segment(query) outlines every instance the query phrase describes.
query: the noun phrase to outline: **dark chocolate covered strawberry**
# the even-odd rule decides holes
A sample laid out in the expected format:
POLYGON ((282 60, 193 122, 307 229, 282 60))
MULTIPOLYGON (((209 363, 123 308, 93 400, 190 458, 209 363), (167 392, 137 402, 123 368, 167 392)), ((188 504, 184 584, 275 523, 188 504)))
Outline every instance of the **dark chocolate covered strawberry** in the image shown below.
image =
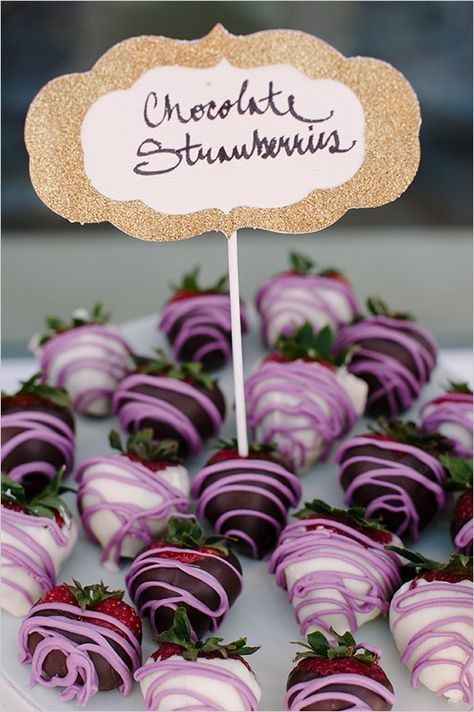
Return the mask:
POLYGON ((184 607, 179 607, 176 611, 171 627, 158 636, 159 647, 135 674, 135 679, 139 681, 147 709, 165 712, 171 709, 234 710, 239 712, 257 711, 261 693, 260 687, 252 670, 245 657, 255 653, 259 647, 248 647, 246 638, 242 638, 230 643, 223 643, 222 638, 212 637, 196 642, 184 607))
POLYGON ((368 517, 380 517, 386 526, 400 536, 411 537, 414 541, 418 538, 421 531, 445 505, 446 499, 444 488, 446 472, 439 458, 451 450, 451 443, 441 436, 426 433, 411 422, 380 420, 378 426, 371 431, 348 439, 338 451, 336 458, 340 466, 340 482, 346 493, 345 499, 348 504, 365 507, 368 517))
POLYGON ((333 337, 330 327, 326 326, 316 334, 310 324, 306 322, 291 336, 281 335, 276 344, 274 352, 262 362, 246 381, 246 392, 249 424, 255 438, 262 442, 275 442, 286 463, 295 471, 302 471, 318 460, 327 457, 335 440, 348 432, 364 409, 367 390, 366 384, 349 373, 345 364, 345 355, 335 359, 332 353, 333 337))
POLYGON ((357 644, 350 632, 335 636, 335 642, 331 644, 321 632, 315 632, 308 635, 305 642, 300 643, 305 650, 296 655, 295 660, 296 664, 287 679, 286 710, 319 710, 323 711, 352 709, 369 710, 391 710, 395 700, 393 687, 380 665, 379 653, 363 644, 357 644))
POLYGON ((127 575, 126 581, 129 593, 139 610, 141 616, 149 620, 155 632, 162 632, 170 626, 177 607, 182 604, 186 609, 194 635, 198 637, 210 631, 216 630, 242 590, 242 571, 239 561, 230 549, 226 540, 216 537, 205 537, 199 524, 194 517, 172 517, 163 535, 135 559, 127 575))
POLYGON ((267 280, 259 290, 256 297, 256 305, 262 320, 262 337, 265 344, 273 346, 281 335, 291 335, 307 321, 316 332, 328 325, 335 333, 343 324, 351 322, 360 311, 359 304, 349 281, 338 269, 329 268, 317 270, 313 259, 293 251, 289 257, 290 269, 267 280))
POLYGON ((408 409, 419 395, 423 386, 427 383, 436 364, 437 347, 431 334, 415 322, 411 315, 391 312, 383 301, 377 298, 370 298, 366 303, 371 316, 358 319, 353 323, 343 327, 338 335, 335 347, 336 353, 342 350, 355 349, 349 367, 350 372, 364 380, 369 388, 366 412, 373 416, 385 415, 393 417, 408 409))
POLYGON ((217 434, 225 417, 225 402, 224 397, 216 381, 204 373, 200 363, 189 363, 175 364, 168 360, 162 351, 158 351, 156 358, 138 357, 135 372, 123 380, 113 397, 114 412, 118 415, 122 428, 130 433, 145 428, 151 428, 156 439, 176 439, 179 445, 179 453, 183 456, 200 452, 206 439, 217 434))
POLYGON ((39 492, 54 476, 58 469, 64 466, 67 472, 73 467, 75 444, 75 425, 69 398, 65 390, 40 383, 41 374, 37 373, 22 383, 21 388, 14 394, 10 395, 2 393, 1 401, 2 411, 1 436, 2 449, 1 460, 2 471, 8 474, 11 479, 20 482, 29 493, 39 492))
POLYGON ((382 614, 387 613, 390 598, 393 592, 401 583, 399 557, 384 548, 389 544, 400 543, 399 539, 386 529, 377 521, 366 518, 364 510, 358 507, 345 510, 332 507, 320 500, 305 503, 304 508, 295 514, 297 521, 287 525, 280 537, 279 543, 271 559, 270 571, 275 574, 278 585, 287 590, 289 599, 294 608, 301 632, 305 634, 316 630, 329 635, 334 631, 340 634, 349 629, 353 634, 360 626, 382 614))
POLYGON ((102 305, 98 302, 91 310, 79 309, 74 312, 70 322, 65 322, 56 317, 47 317, 47 330, 43 335, 33 338, 31 348, 39 356, 43 381, 55 387, 65 388, 71 397, 74 410, 83 415, 101 417, 109 415, 111 410, 111 397, 117 385, 133 367, 133 363, 129 346, 116 329, 108 324, 109 315, 105 313, 102 305))
POLYGON ((120 455, 115 454, 92 458, 82 463, 75 476, 79 484, 78 505, 84 527, 89 536, 100 544, 103 550, 102 559, 104 566, 110 570, 117 570, 121 558, 132 558, 163 531, 170 516, 179 512, 187 512, 189 505, 189 480, 188 473, 177 454, 178 442, 170 440, 156 441, 152 429, 144 429, 129 436, 124 449, 119 436, 114 430, 110 434, 110 445, 120 451, 120 455))
POLYGON ((446 481, 445 486, 448 491, 453 491, 460 492, 460 496, 457 500, 454 510, 451 523, 451 534, 456 550, 463 554, 472 556, 473 550, 473 467, 472 460, 465 460, 448 456, 442 456, 441 460, 448 473, 448 478, 446 481))
POLYGON ((428 432, 439 433, 450 439, 454 454, 462 458, 472 458, 473 454, 474 402, 472 391, 467 383, 451 382, 446 392, 425 404, 421 410, 422 428, 428 432))
POLYGON ((286 523, 289 508, 298 504, 301 494, 301 487, 297 477, 281 464, 277 453, 267 445, 255 444, 250 446, 248 457, 240 456, 235 442, 228 443, 224 442, 216 453, 194 479, 192 487, 192 495, 197 501, 197 516, 208 519, 216 534, 234 537, 238 546, 246 554, 256 558, 261 558, 275 547, 280 532, 286 523))
POLYGON ((1 550, 2 579, 0 585, 0 607, 15 616, 24 616, 39 597, 54 585, 59 569, 74 547, 78 535, 77 527, 61 495, 70 489, 62 485, 63 471, 59 471, 42 491, 33 496, 26 493, 22 485, 3 475, 1 485, 1 513, 2 517, 1 550))
MULTIPOLYGON (((174 294, 166 304, 161 315, 160 328, 167 336, 172 346, 174 355, 177 360, 188 362, 190 361, 202 363, 204 369, 211 370, 220 367, 231 359, 231 321, 230 300, 227 281, 227 276, 222 277, 214 284, 203 288, 199 283, 199 266, 184 276, 180 284, 173 286, 174 294)), ((244 332, 248 329, 244 310, 241 316, 241 327, 244 332)))
POLYGON ((417 687, 421 684, 452 702, 463 702, 472 706, 473 700, 473 677, 472 664, 473 630, 472 605, 474 591, 472 558, 454 553, 446 564, 429 560, 414 552, 394 549, 410 563, 406 569, 408 579, 394 595, 390 607, 390 627, 402 661, 411 670, 411 685, 417 687))
POLYGON ((75 581, 71 584, 64 584, 54 587, 31 610, 21 626, 19 636, 22 662, 32 664, 32 684, 62 688, 61 696, 64 701, 75 700, 81 705, 85 705, 96 692, 117 689, 125 696, 132 691, 134 673, 141 663, 141 622, 135 610, 123 600, 123 591, 110 591, 103 583, 85 586, 75 581))

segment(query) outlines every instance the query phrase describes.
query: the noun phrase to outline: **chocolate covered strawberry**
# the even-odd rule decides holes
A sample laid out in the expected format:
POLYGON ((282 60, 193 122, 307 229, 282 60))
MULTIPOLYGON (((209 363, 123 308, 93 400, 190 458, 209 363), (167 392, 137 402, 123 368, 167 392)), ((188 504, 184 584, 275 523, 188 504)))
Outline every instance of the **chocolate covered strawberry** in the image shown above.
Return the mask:
POLYGON ((421 684, 452 702, 463 702, 472 706, 473 700, 473 673, 472 669, 473 627, 472 607, 473 603, 473 579, 472 558, 457 554, 453 555, 446 564, 428 560, 419 554, 402 550, 395 550, 410 562, 411 580, 406 581, 394 595, 390 607, 390 627, 402 661, 411 670, 411 683, 414 688, 421 684))
POLYGON ((26 493, 22 485, 3 475, 1 485, 1 513, 2 517, 0 562, 3 570, 0 586, 0 607, 15 616, 24 616, 35 602, 54 585, 59 569, 74 547, 77 539, 77 526, 61 496, 65 492, 70 490, 62 485, 62 469, 40 493, 33 496, 26 493))
POLYGON ((429 380, 436 363, 437 347, 431 334, 415 322, 411 315, 390 311, 385 303, 377 298, 370 298, 366 303, 371 316, 358 319, 353 323, 343 327, 338 335, 335 347, 336 353, 350 349, 355 350, 349 366, 350 372, 367 382, 369 390, 366 412, 373 416, 385 415, 393 417, 410 408, 414 401, 420 394, 422 388, 429 380))
POLYGON ((165 527, 170 516, 178 512, 187 512, 189 505, 189 476, 177 454, 178 442, 169 440, 155 441, 152 429, 145 429, 129 436, 123 450, 119 434, 112 430, 110 434, 110 443, 113 448, 119 450, 120 454, 91 458, 81 464, 75 476, 79 484, 78 504, 84 527, 89 536, 100 544, 103 550, 102 561, 109 570, 117 570, 121 558, 132 558, 158 535, 165 527))
POLYGON ((60 388, 55 388, 39 382, 41 374, 37 373, 22 383, 20 389, 12 395, 2 393, 1 400, 2 413, 1 432, 2 451, 1 456, 2 471, 12 479, 22 484, 28 493, 33 494, 38 492, 47 485, 61 467, 65 467, 66 472, 73 467, 75 444, 75 425, 69 398, 65 390, 60 388))
POLYGON ((378 652, 363 644, 358 644, 348 631, 343 635, 335 635, 335 643, 330 643, 322 633, 315 632, 308 635, 305 642, 300 643, 304 650, 296 655, 295 660, 296 664, 288 676, 286 699, 286 710, 321 710, 326 712, 330 710, 391 710, 395 701, 394 688, 381 667, 378 652))
POLYGON ((216 630, 242 590, 242 571, 239 561, 230 549, 227 540, 215 537, 205 537, 199 524, 194 517, 172 517, 165 532, 140 555, 134 561, 126 577, 126 582, 130 596, 137 606, 142 617, 148 619, 155 632, 162 632, 170 626, 177 607, 181 605, 186 609, 194 635, 198 637, 210 631, 216 630))
POLYGON ((349 439, 340 448, 336 456, 340 469, 340 482, 346 493, 345 499, 348 504, 364 507, 368 516, 380 517, 386 526, 400 536, 410 537, 416 541, 421 531, 445 505, 446 499, 444 488, 446 472, 439 458, 451 450, 449 441, 438 435, 427 434, 413 423, 396 420, 388 421, 380 420, 377 427, 368 432, 349 439))
POLYGON ((245 637, 230 643, 223 643, 222 638, 213 637, 196 641, 192 634, 192 630, 184 607, 179 606, 176 611, 172 625, 169 629, 158 636, 159 647, 135 674, 135 679, 139 682, 145 701, 145 709, 157 712, 172 710, 227 710, 246 712, 257 709, 261 694, 261 689, 251 668, 245 658, 257 651, 258 647, 249 647, 245 637))
POLYGON ((162 351, 158 351, 156 358, 136 357, 136 371, 123 380, 113 398, 114 411, 118 416, 123 429, 129 432, 135 432, 144 428, 152 429, 155 439, 174 439, 178 442, 180 455, 191 455, 200 452, 206 439, 217 434, 225 418, 225 400, 217 382, 204 372, 200 363, 189 363, 175 364, 168 360, 162 351))
POLYGON ((65 322, 56 317, 47 317, 47 330, 43 335, 33 338, 31 348, 39 356, 43 381, 53 386, 64 388, 70 394, 74 409, 83 415, 102 417, 110 415, 112 395, 118 384, 134 367, 130 349, 127 343, 115 328, 107 325, 109 315, 104 312, 102 305, 97 303, 90 312, 81 308, 74 312, 70 322, 65 322))
POLYGON ((424 405, 421 411, 422 427, 425 431, 432 433, 438 432, 451 440, 454 454, 462 458, 472 458, 473 454, 474 401, 472 392, 467 383, 461 383, 451 382, 447 391, 424 405))
MULTIPOLYGON (((173 287, 174 293, 163 309, 159 328, 166 334, 172 347, 175 358, 181 361, 201 362, 204 369, 211 370, 220 367, 231 359, 231 315, 227 276, 222 277, 214 284, 203 288, 199 283, 199 266, 184 276, 180 284, 173 287)), ((247 320, 243 309, 241 316, 241 328, 244 333, 247 329, 247 320)))
POLYGON ((401 565, 399 557, 385 549, 386 545, 400 543, 399 539, 387 530, 377 521, 366 518, 364 510, 360 508, 340 509, 332 507, 321 500, 316 499, 305 504, 304 508, 295 514, 296 522, 288 524, 282 533, 278 545, 271 559, 270 571, 275 574, 278 585, 287 590, 289 599, 295 610, 296 615, 302 634, 318 630, 332 636, 333 631, 340 634, 349 629, 353 634, 361 626, 381 614, 387 614, 391 595, 401 582, 400 571, 401 565))
POLYGON ((349 281, 339 270, 330 268, 317 271, 313 259, 292 251, 289 257, 290 269, 267 280, 259 290, 256 297, 256 305, 262 320, 262 337, 265 344, 272 346, 276 343, 281 334, 289 336, 307 322, 317 331, 328 325, 335 333, 343 324, 351 322, 360 311, 359 304, 349 281))
POLYGON ((274 548, 281 530, 285 526, 289 508, 298 504, 301 494, 301 487, 297 477, 280 463, 278 455, 271 444, 254 444, 250 446, 248 457, 239 456, 235 441, 228 443, 221 443, 221 447, 198 474, 192 483, 192 495, 197 501, 197 516, 208 520, 216 534, 233 537, 242 552, 255 558, 261 558, 274 548))
POLYGON ((135 610, 123 600, 123 591, 110 591, 103 583, 85 586, 75 581, 71 584, 62 584, 53 588, 31 610, 21 626, 19 636, 22 662, 32 664, 32 684, 62 688, 61 698, 66 701, 76 699, 79 705, 84 705, 99 691, 118 689, 125 696, 132 691, 134 673, 141 663, 141 622, 135 610))
POLYGON ((347 354, 335 360, 332 355, 333 335, 329 327, 325 327, 316 334, 309 323, 305 323, 291 336, 280 336, 274 352, 263 361, 246 381, 246 390, 249 425, 255 438, 264 443, 274 442, 286 463, 295 471, 305 470, 316 461, 327 457, 335 440, 347 433, 364 410, 367 388, 365 383, 348 372, 346 365, 347 354))
POLYGON ((442 456, 441 460, 448 473, 448 479, 446 480, 445 487, 448 491, 455 491, 461 493, 456 503, 453 514, 451 524, 451 536, 456 549, 460 553, 472 556, 473 550, 473 467, 472 460, 465 460, 448 456, 442 456))

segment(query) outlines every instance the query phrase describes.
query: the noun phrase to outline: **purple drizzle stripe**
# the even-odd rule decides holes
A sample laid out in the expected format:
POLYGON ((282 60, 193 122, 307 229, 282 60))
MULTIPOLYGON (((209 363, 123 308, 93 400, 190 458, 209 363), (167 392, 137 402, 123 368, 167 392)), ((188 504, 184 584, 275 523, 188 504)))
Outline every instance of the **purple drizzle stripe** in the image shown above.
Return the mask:
POLYGON ((342 444, 336 456, 336 460, 340 465, 340 480, 348 467, 354 464, 361 463, 372 465, 371 469, 356 476, 346 489, 345 500, 347 504, 357 502, 357 490, 366 485, 374 485, 385 493, 374 498, 365 509, 368 518, 380 515, 385 511, 396 512, 403 516, 402 522, 396 531, 398 535, 407 534, 414 540, 418 539, 420 534, 419 517, 415 503, 409 493, 408 489, 391 481, 397 478, 404 478, 415 482, 435 497, 438 511, 445 507, 446 495, 442 486, 446 477, 445 469, 438 460, 418 448, 393 441, 388 441, 358 435, 342 444), (371 455, 352 456, 345 459, 345 453, 351 449, 369 445, 380 449, 409 455, 417 460, 430 471, 430 476, 425 475, 406 463, 387 460, 381 456, 371 455))
POLYGON ((112 616, 96 611, 83 610, 75 605, 45 603, 34 606, 22 624, 19 633, 20 662, 32 664, 31 685, 39 684, 45 687, 57 687, 64 688, 60 697, 67 702, 74 699, 81 705, 86 705, 90 698, 98 692, 99 683, 97 673, 89 653, 99 654, 114 670, 121 679, 119 690, 124 696, 130 694, 133 684, 133 673, 141 663, 141 647, 139 641, 130 629, 112 616), (53 651, 63 652, 66 658, 67 675, 63 678, 56 676, 49 680, 43 673, 43 664, 48 654, 53 651), (33 633, 39 633, 43 638, 32 655, 28 648, 28 637, 33 633), (68 639, 67 633, 88 638, 86 642, 78 643, 68 639), (131 669, 127 666, 114 646, 131 660, 131 669), (114 626, 119 632, 100 625, 100 621, 114 626), (53 615, 41 615, 51 611, 53 615), (76 620, 71 616, 77 616, 81 620, 76 620))
POLYGON ((135 680, 140 681, 153 674, 153 678, 145 696, 145 705, 147 710, 158 710, 161 704, 167 709, 166 698, 175 695, 183 695, 194 700, 184 708, 178 708, 196 712, 205 712, 219 710, 226 710, 225 701, 199 692, 197 688, 184 688, 166 685, 181 675, 197 677, 206 681, 208 686, 214 681, 227 684, 234 688, 241 700, 243 710, 250 711, 257 710, 258 701, 250 687, 234 673, 212 664, 212 660, 207 663, 196 661, 188 661, 172 657, 142 666, 135 674, 135 680))
MULTIPOLYGON (((230 299, 228 294, 211 294, 198 296, 191 298, 168 302, 164 308, 159 327, 169 338, 178 321, 183 320, 174 338, 172 347, 175 358, 180 360, 182 349, 189 339, 197 337, 204 337, 207 342, 194 352, 192 357, 194 361, 200 361, 210 352, 220 351, 225 361, 231 357, 231 336, 230 299)), ((241 314, 241 324, 243 332, 247 330, 247 321, 244 310, 241 314)))
POLYGON ((316 330, 328 323, 337 329, 345 322, 345 316, 337 306, 337 299, 343 300, 349 315, 347 320, 351 321, 354 316, 360 312, 360 306, 350 284, 341 281, 315 275, 296 275, 280 274, 267 281, 259 290, 256 297, 256 306, 262 318, 262 336, 265 343, 270 343, 270 331, 289 334, 306 321, 310 321, 316 330), (332 293, 333 299, 327 296, 327 292, 332 293), (294 294, 295 290, 300 290, 301 294, 294 294))
POLYGON ((288 363, 265 362, 246 381, 246 393, 249 425, 257 440, 267 443, 276 441, 283 456, 293 468, 298 470, 308 466, 317 458, 311 453, 322 445, 321 459, 326 458, 334 441, 345 434, 355 423, 357 415, 349 395, 338 381, 333 371, 319 364, 299 360, 288 363))
MULTIPOLYGON (((134 560, 126 577, 126 584, 130 595, 132 595, 132 589, 137 578, 146 573, 153 572, 159 577, 160 570, 166 570, 175 569, 204 584, 215 592, 218 602, 215 608, 209 607, 190 591, 157 578, 153 580, 145 581, 139 584, 133 596, 134 603, 139 607, 140 617, 148 617, 155 632, 155 615, 162 608, 174 611, 180 605, 185 605, 200 612, 210 619, 212 629, 216 630, 230 608, 229 598, 224 588, 215 576, 195 565, 164 556, 163 554, 168 553, 181 555, 188 550, 169 546, 165 546, 157 549, 145 551, 134 560), (141 595, 151 591, 155 588, 160 588, 160 597, 140 604, 141 595), (163 590, 169 591, 168 595, 163 598, 163 590)), ((214 559, 229 567, 238 579, 242 588, 242 575, 231 563, 222 557, 206 553, 201 555, 203 559, 214 559)), ((195 550, 189 550, 190 554, 195 554, 195 550)))
POLYGON ((111 512, 119 519, 120 523, 104 549, 101 560, 118 564, 121 556, 124 539, 131 537, 143 542, 143 547, 152 541, 156 533, 153 526, 159 518, 165 520, 175 512, 188 512, 189 502, 180 490, 172 486, 160 472, 153 472, 140 463, 131 461, 120 455, 90 459, 83 463, 76 474, 76 479, 79 484, 78 499, 82 522, 86 531, 91 538, 98 541, 90 523, 91 517, 100 512, 111 512), (141 488, 144 492, 159 496, 162 500, 159 505, 147 508, 125 500, 121 491, 121 486, 141 488), (106 480, 110 483, 109 494, 106 498, 95 486, 102 480, 106 480), (94 496, 96 503, 85 506, 84 501, 87 496, 94 496), (101 465, 101 470, 89 471, 101 465), (114 467, 115 471, 111 472, 109 467, 114 467), (122 470, 119 475, 115 468, 122 470))
POLYGON ((386 551, 382 545, 360 532, 340 522, 315 517, 290 524, 282 532, 279 544, 272 556, 270 564, 270 572, 276 575, 277 584, 288 590, 289 600, 295 608, 296 615, 302 634, 316 630, 331 634, 332 618, 339 616, 345 619, 344 629, 355 633, 359 627, 358 614, 384 614, 388 611, 389 601, 393 592, 401 583, 398 555, 386 551), (317 568, 314 572, 301 575, 289 590, 287 585, 286 568, 292 565, 319 560, 326 561, 326 568, 317 568), (318 604, 318 610, 308 613, 305 608, 312 604, 318 604), (362 584, 367 584, 365 591, 361 590, 362 584), (328 595, 328 590, 332 590, 336 595, 328 595))
POLYGON ((104 398, 111 399, 114 389, 110 384, 110 380, 117 382, 121 380, 130 372, 132 365, 129 348, 125 340, 112 328, 99 325, 85 325, 54 336, 41 349, 40 361, 43 374, 43 381, 68 390, 71 378, 81 371, 92 369, 103 375, 104 385, 75 389, 72 395, 74 408, 80 412, 87 412, 96 402, 104 398), (59 369, 53 378, 53 372, 58 359, 67 355, 67 362, 59 369), (83 355, 71 356, 75 351, 84 353, 83 355))
POLYGON ((441 686, 436 690, 438 695, 461 691, 464 703, 473 704, 473 650, 472 631, 469 637, 458 629, 462 624, 472 630, 473 584, 469 581, 454 583, 438 581, 423 582, 421 578, 415 587, 409 587, 396 593, 391 601, 390 622, 392 633, 410 616, 413 628, 400 660, 411 669, 411 685, 416 688, 420 683, 420 674, 431 671, 435 681, 439 665, 449 665, 455 672, 454 678, 448 684, 441 686), (436 613, 436 618, 423 625, 423 615, 424 611, 436 613))
POLYGON ((473 540, 473 529, 474 525, 472 517, 470 520, 465 523, 457 533, 454 542, 456 549, 462 553, 468 554, 472 550, 473 540))
POLYGON ((422 386, 427 382, 436 363, 436 344, 429 332, 413 322, 378 316, 342 328, 337 338, 335 348, 336 352, 353 347, 358 347, 354 357, 348 367, 352 374, 363 377, 375 377, 379 383, 378 388, 371 387, 367 404, 369 408, 376 406, 378 401, 383 398, 388 399, 390 415, 395 415, 408 408, 419 394, 422 386), (361 342, 372 339, 391 342, 407 353, 413 362, 416 373, 414 374, 398 359, 368 347, 360 346, 361 342), (424 340, 419 341, 416 336, 424 340), (402 406, 398 405, 397 398, 402 406))
MULTIPOLYGON (((296 506, 301 496, 301 486, 297 477, 279 464, 259 459, 232 459, 206 466, 199 472, 192 485, 192 496, 198 500, 197 517, 206 517, 206 509, 213 500, 223 494, 231 494, 254 493, 269 501, 280 511, 282 521, 286 521, 288 505, 284 501, 288 500, 291 506, 296 506), (211 484, 206 481, 216 474, 225 475, 211 484), (277 493, 267 490, 264 485, 271 486, 277 493), (284 482, 278 481, 277 476, 283 478, 284 482), (238 470, 237 474, 231 470, 238 470)), ((227 520, 240 516, 251 516, 273 525, 276 535, 283 529, 281 521, 266 513, 249 508, 231 508, 219 516, 213 526, 217 533, 240 538, 250 545, 253 555, 257 555, 257 544, 247 534, 236 527, 228 529, 227 520)))
POLYGON ((472 394, 452 393, 448 393, 443 396, 435 399, 425 404, 421 412, 422 426, 425 431, 433 433, 439 432, 442 426, 449 425, 453 425, 458 426, 465 431, 467 440, 471 442, 470 448, 461 440, 451 435, 450 438, 453 445, 455 454, 459 457, 464 458, 471 458, 473 454, 472 442, 473 432, 473 406, 474 400, 472 394))
POLYGON ((48 530, 53 540, 58 547, 66 547, 69 541, 68 535, 70 531, 66 523, 62 529, 52 518, 32 516, 3 507, 1 507, 3 532, 11 537, 19 544, 2 544, 2 556, 5 560, 2 567, 2 580, 1 585, 10 587, 27 600, 30 605, 34 603, 30 591, 24 586, 15 582, 9 578, 9 570, 20 569, 41 588, 42 593, 46 593, 55 583, 56 573, 54 564, 50 554, 44 546, 37 542, 34 537, 26 532, 26 528, 40 529, 44 528, 48 530), (20 548, 19 543, 27 549, 20 548))
POLYGON ((191 453, 196 454, 202 449, 202 439, 197 429, 188 416, 183 413, 176 407, 156 396, 142 394, 133 390, 136 386, 149 386, 159 389, 184 395, 196 401, 208 416, 216 434, 222 425, 223 419, 218 409, 208 396, 191 385, 177 379, 141 374, 133 374, 122 381, 113 398, 113 409, 119 418, 121 426, 124 430, 133 430, 140 429, 141 422, 146 419, 152 419, 169 425, 174 428, 187 443, 191 453))
POLYGON ((368 690, 381 697, 387 705, 391 708, 396 700, 394 694, 379 682, 363 675, 344 673, 339 673, 293 685, 287 692, 285 699, 286 709, 293 711, 303 710, 313 705, 337 701, 345 705, 339 709, 364 711, 373 709, 358 694, 339 691, 333 687, 348 685, 368 690))
MULTIPOLYGON (((68 471, 72 468, 75 444, 75 435, 67 423, 57 416, 40 411, 27 410, 7 414, 2 417, 2 429, 9 428, 17 428, 23 431, 15 435, 3 445, 1 454, 2 462, 19 447, 30 441, 40 441, 52 446, 63 461, 68 471)), ((18 465, 9 470, 9 477, 17 482, 28 473, 40 472, 52 478, 58 469, 49 462, 37 461, 18 465)))

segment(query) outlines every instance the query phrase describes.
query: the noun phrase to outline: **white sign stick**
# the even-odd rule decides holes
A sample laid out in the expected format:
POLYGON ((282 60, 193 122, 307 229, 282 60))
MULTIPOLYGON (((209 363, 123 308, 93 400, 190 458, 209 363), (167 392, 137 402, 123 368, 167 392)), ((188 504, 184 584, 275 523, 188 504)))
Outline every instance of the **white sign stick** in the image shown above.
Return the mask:
POLYGON ((243 361, 239 283, 237 237, 237 231, 233 231, 228 240, 228 266, 231 312, 231 326, 233 361, 234 396, 235 404, 237 438, 239 455, 245 457, 249 455, 246 417, 246 408, 244 387, 243 361))

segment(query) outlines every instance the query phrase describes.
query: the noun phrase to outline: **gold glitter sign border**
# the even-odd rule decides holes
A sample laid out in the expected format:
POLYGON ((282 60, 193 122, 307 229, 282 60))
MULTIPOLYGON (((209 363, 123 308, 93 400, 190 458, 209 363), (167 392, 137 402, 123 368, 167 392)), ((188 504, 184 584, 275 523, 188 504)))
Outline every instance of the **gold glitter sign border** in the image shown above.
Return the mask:
POLYGON ((420 157, 419 132, 421 121, 419 106, 415 93, 403 75, 385 62, 365 57, 346 58, 328 44, 303 32, 283 30, 261 32, 245 36, 234 36, 218 24, 206 37, 195 41, 182 41, 152 36, 142 36, 126 40, 116 45, 100 58, 89 72, 61 76, 47 84, 32 102, 26 119, 25 140, 30 159, 30 176, 36 193, 50 209, 72 222, 87 223, 109 222, 128 235, 150 241, 171 241, 185 239, 215 230, 228 236, 238 229, 251 227, 279 233, 308 233, 320 230, 336 222, 350 209, 381 206, 398 198, 411 183, 418 169, 420 157), (336 188, 315 190, 299 202, 279 208, 260 208, 238 207, 227 213, 217 209, 209 209, 184 215, 173 215, 157 212, 138 201, 114 201, 102 195, 93 187, 84 170, 80 133, 83 120, 88 109, 97 99, 108 92, 130 88, 146 70, 163 65, 204 68, 215 66, 223 59, 240 69, 280 64, 290 64, 311 78, 338 80, 353 90, 363 107, 366 124, 366 149, 364 163, 352 178, 336 188))

